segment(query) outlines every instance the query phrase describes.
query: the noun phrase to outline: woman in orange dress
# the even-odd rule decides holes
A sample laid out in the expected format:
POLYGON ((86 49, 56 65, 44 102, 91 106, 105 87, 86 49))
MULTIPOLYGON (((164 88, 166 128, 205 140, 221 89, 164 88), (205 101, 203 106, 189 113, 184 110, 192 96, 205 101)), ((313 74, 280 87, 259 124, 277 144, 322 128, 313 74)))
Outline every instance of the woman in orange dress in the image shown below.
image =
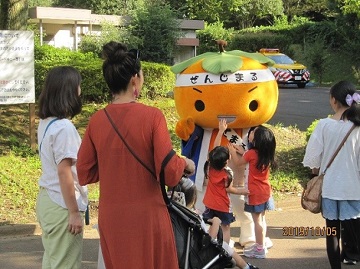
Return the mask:
MULTIPOLYGON (((91 118, 83 139, 78 155, 77 167, 80 185, 84 185, 100 181, 99 216, 99 221, 100 242, 106 268, 111 269, 133 268, 162 269, 178 269, 178 265, 175 242, 170 218, 162 196, 159 180, 159 175, 161 164, 167 154, 173 149, 165 118, 159 109, 141 104, 135 101, 139 94, 144 80, 139 57, 139 53, 136 49, 128 51, 124 45, 116 42, 110 42, 104 46, 103 54, 105 58, 103 65, 103 75, 113 96, 113 101, 106 108, 95 113, 91 118), (112 125, 106 113, 111 119, 126 143, 144 164, 137 160, 119 136, 112 125)), ((174 155, 170 160, 165 168, 165 185, 174 186, 178 184, 185 170, 191 174, 195 169, 195 165, 191 160, 174 155)))

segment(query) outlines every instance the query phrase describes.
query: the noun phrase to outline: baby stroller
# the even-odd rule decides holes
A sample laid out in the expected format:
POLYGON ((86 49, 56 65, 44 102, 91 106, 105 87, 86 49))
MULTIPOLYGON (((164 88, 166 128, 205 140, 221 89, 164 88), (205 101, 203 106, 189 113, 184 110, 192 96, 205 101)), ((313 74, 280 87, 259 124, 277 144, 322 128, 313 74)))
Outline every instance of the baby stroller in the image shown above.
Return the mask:
MULTIPOLYGON (((201 217, 186 207, 177 202, 172 200, 174 189, 171 192, 170 198, 168 197, 168 193, 165 188, 164 173, 162 168, 160 175, 160 181, 164 200, 168 208, 172 223, 176 244, 179 267, 181 269, 223 269, 232 262, 232 258, 222 247, 222 231, 220 227, 218 234, 217 240, 213 240, 207 232, 201 227, 201 217)), ((164 168, 166 164, 163 163, 164 168)))

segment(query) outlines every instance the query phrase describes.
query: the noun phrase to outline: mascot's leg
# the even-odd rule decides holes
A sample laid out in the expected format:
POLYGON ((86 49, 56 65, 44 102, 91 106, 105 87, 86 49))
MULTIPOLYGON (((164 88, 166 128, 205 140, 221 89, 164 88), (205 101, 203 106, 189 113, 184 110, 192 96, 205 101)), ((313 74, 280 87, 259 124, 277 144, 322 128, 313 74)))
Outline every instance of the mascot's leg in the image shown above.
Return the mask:
POLYGON ((202 215, 202 214, 205 210, 205 205, 203 204, 203 200, 206 190, 206 186, 204 186, 203 185, 202 190, 197 189, 197 199, 195 205, 195 209, 197 210, 198 214, 202 215))
POLYGON ((255 242, 255 236, 254 225, 252 217, 250 213, 244 211, 244 205, 245 203, 244 196, 241 196, 232 194, 230 195, 234 213, 236 217, 236 218, 240 223, 240 234, 239 241, 240 245, 245 246, 250 246, 254 244, 255 242))
MULTIPOLYGON (((236 217, 236 220, 240 222, 240 233, 239 242, 241 246, 248 247, 252 246, 255 242, 255 230, 253 221, 252 217, 250 213, 244 211, 245 199, 244 195, 238 196, 240 195, 230 194, 231 202, 234 213, 236 217)), ((245 186, 245 174, 246 166, 240 166, 236 164, 236 156, 230 160, 229 165, 233 169, 234 175, 233 182, 234 186, 245 186)))

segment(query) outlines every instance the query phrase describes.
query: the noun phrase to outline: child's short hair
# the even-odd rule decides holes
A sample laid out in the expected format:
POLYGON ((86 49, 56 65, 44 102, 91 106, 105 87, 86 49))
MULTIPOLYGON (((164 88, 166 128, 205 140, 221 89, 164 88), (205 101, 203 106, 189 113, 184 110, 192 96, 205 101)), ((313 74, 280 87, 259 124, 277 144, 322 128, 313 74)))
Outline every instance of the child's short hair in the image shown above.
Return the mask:
POLYGON ((53 116, 61 119, 69 117, 71 118, 80 113, 82 108, 82 101, 79 95, 79 89, 81 81, 81 76, 78 70, 70 66, 58 66, 51 69, 47 74, 43 88, 39 98, 39 107, 38 116, 42 119, 53 116))
POLYGON ((217 146, 209 152, 208 157, 209 165, 216 170, 220 170, 224 168, 226 165, 230 157, 229 149, 227 147, 221 146, 217 146))

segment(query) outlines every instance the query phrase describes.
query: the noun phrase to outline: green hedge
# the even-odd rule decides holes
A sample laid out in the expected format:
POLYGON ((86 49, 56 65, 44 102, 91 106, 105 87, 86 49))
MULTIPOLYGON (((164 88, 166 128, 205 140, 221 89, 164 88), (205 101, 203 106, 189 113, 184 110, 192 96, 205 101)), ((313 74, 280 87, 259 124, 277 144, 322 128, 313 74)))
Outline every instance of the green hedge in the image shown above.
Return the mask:
MULTIPOLYGON (((49 70, 55 66, 64 65, 70 65, 76 68, 80 73, 82 77, 82 82, 81 86, 82 90, 82 97, 85 102, 101 102, 110 100, 111 97, 107 86, 102 74, 102 60, 96 57, 91 53, 73 52, 67 49, 59 49, 49 46, 35 48, 35 82, 36 98, 39 96, 46 76, 49 70)), ((170 66, 154 63, 142 62, 142 66, 145 79, 144 85, 141 94, 140 98, 145 98, 154 99, 157 97, 161 96, 165 97, 168 92, 172 91, 175 84, 175 76, 170 70, 170 66)))
POLYGON ((269 32, 264 32, 260 34, 256 33, 241 33, 234 35, 233 39, 229 45, 229 50, 240 50, 250 52, 256 52, 263 48, 278 48, 282 51, 287 51, 291 44, 291 40, 286 36, 281 34, 277 34, 269 32))

